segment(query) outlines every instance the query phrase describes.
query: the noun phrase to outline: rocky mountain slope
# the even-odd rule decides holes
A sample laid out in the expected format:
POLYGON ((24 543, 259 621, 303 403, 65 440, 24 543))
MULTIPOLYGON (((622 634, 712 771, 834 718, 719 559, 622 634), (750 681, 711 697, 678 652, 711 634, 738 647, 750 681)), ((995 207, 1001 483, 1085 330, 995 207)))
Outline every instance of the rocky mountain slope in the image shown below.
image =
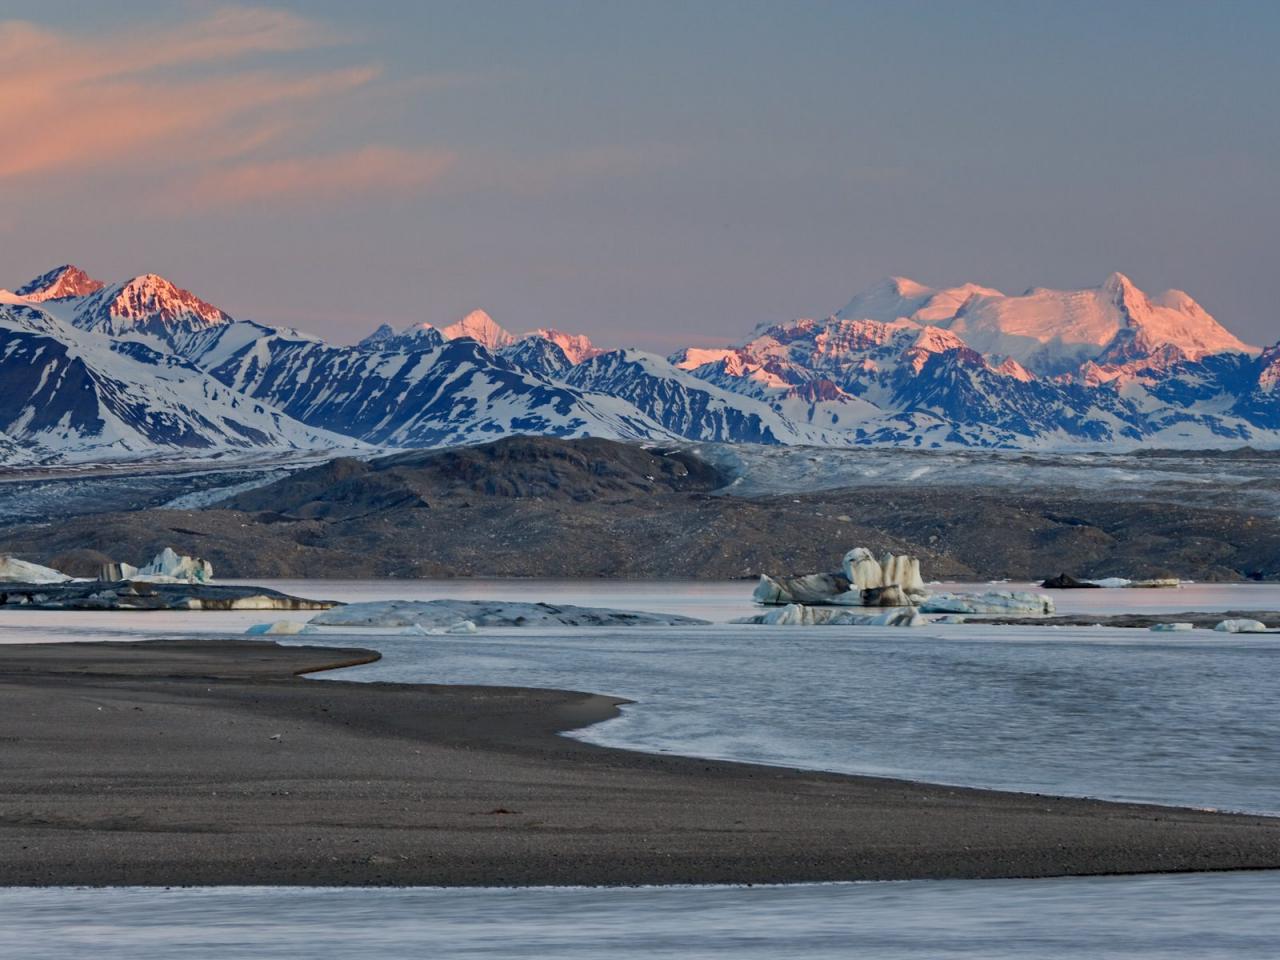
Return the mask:
POLYGON ((301 423, 231 388, 178 355, 159 349, 148 339, 110 337, 68 325, 50 313, 29 305, 0 302, 0 428, 7 440, 0 452, 9 462, 46 462, 60 458, 105 459, 214 451, 241 452, 258 449, 348 449, 364 447, 358 441, 301 423))
POLYGON ((896 277, 856 297, 831 317, 766 324, 736 347, 686 349, 666 359, 631 349, 604 350, 580 335, 545 329, 513 335, 480 310, 443 329, 419 321, 399 331, 384 325, 353 346, 331 344, 296 330, 239 320, 161 277, 149 274, 109 285, 68 264, 0 295, 0 429, 9 439, 0 456, 13 463, 253 449, 350 447, 415 448, 468 444, 511 435, 803 445, 1023 449, 1280 446, 1280 344, 1261 351, 1242 343, 1181 290, 1148 296, 1118 273, 1093 290, 1033 290, 1014 297, 972 284, 941 290, 896 277))
MULTIPOLYGON (((647 448, 605 440, 516 437, 454 450, 408 452, 372 460, 336 459, 199 508, 116 511, 41 524, 0 528, 0 549, 46 564, 77 563, 75 571, 91 573, 103 560, 149 556, 165 546, 207 558, 223 577, 407 577, 494 576, 682 578, 713 579, 832 569, 852 544, 920 556, 928 579, 1038 579, 1066 570, 1078 576, 1179 577, 1201 580, 1280 579, 1280 531, 1272 466, 1266 459, 1214 481, 1212 471, 1194 470, 1162 489, 1132 488, 1108 495, 1113 476, 1132 471, 1127 459, 1086 482, 1063 458, 1043 468, 1032 464, 1040 484, 1025 484, 1021 474, 962 455, 887 452, 859 479, 853 463, 830 470, 839 486, 809 490, 800 482, 812 451, 778 449, 784 462, 739 484, 724 465, 726 447, 710 458, 676 447, 647 448), (933 457, 946 460, 915 483, 882 479, 919 474, 933 457), (917 458, 898 465, 883 462, 889 456, 917 458), (1257 494, 1241 496, 1242 482, 1257 494)), ((1176 461, 1167 473, 1182 476, 1176 461)))

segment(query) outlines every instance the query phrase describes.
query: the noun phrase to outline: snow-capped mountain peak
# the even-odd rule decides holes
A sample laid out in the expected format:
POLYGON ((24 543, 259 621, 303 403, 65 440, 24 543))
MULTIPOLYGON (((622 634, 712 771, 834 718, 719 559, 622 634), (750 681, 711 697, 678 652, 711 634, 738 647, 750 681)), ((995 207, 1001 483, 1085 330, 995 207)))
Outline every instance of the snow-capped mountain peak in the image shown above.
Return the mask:
POLYGON ((18 296, 35 303, 88 295, 105 287, 104 283, 89 276, 86 272, 71 264, 64 264, 49 271, 21 286, 13 292, 18 296))
POLYGON ((539 328, 526 335, 526 337, 536 337, 550 341, 562 350, 571 364, 577 364, 594 357, 601 355, 607 351, 595 346, 586 335, 578 334, 571 334, 552 328, 539 328))
POLYGON ((518 433, 828 445, 992 446, 1014 448, 1083 444, 1096 448, 1158 443, 1178 446, 1235 444, 1280 445, 1280 344, 1258 357, 1182 290, 1149 295, 1121 273, 1082 291, 1035 288, 1014 297, 974 283, 936 289, 903 277, 888 278, 830 317, 763 324, 737 346, 684 349, 667 360, 634 350, 603 352, 586 337, 544 327, 516 337, 478 309, 444 330, 419 322, 398 331, 386 323, 352 348, 286 329, 238 320, 153 273, 107 287, 67 265, 0 298, 0 431, 20 447, 73 458, 195 450, 331 447, 347 439, 380 445, 421 446, 463 443, 518 433))
POLYGON ((158 336, 166 341, 232 322, 232 318, 223 311, 156 274, 143 274, 122 283, 105 287, 82 300, 76 307, 71 319, 74 326, 118 336, 132 332, 158 336))
POLYGON ((1173 290, 1149 298, 1129 277, 1117 271, 1096 288, 1069 291, 1035 287, 1018 296, 1006 296, 996 289, 970 284, 938 290, 904 278, 891 278, 859 295, 834 317, 838 320, 868 319, 887 323, 902 318, 951 331, 977 352, 1000 359, 1011 357, 1028 370, 1043 375, 1072 375, 1088 361, 1104 366, 1130 362, 1163 351, 1164 355, 1192 359, 1219 352, 1257 352, 1232 335, 1185 292, 1173 290))
POLYGON ((903 317, 910 317, 930 300, 938 291, 905 277, 893 276, 885 279, 854 297, 846 306, 835 315, 837 319, 859 320, 866 319, 888 322, 903 317))
POLYGON ((441 332, 445 338, 450 340, 467 337, 477 341, 491 351, 500 349, 514 344, 518 338, 499 325, 485 311, 477 309, 470 312, 461 320, 444 328, 441 332))

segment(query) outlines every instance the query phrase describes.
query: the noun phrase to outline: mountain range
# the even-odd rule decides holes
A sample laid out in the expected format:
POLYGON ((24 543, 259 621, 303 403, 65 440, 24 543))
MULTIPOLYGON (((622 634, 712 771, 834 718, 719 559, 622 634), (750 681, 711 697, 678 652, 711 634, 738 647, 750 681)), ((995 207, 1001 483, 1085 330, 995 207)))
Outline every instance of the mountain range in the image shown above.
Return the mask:
POLYGON ((839 446, 985 447, 999 449, 1280 446, 1280 343, 1263 350, 1243 343, 1182 290, 1148 296, 1120 273, 1093 289, 1066 291, 1035 288, 1014 296, 972 284, 938 290, 895 276, 862 293, 826 319, 800 319, 761 325, 739 344, 714 349, 688 348, 666 358, 632 349, 603 350, 582 335, 543 328, 515 336, 479 309, 443 328, 419 322, 398 330, 384 325, 354 345, 333 344, 301 331, 238 319, 153 273, 110 285, 66 264, 0 295, 0 464, 226 456, 271 450, 361 450, 462 445, 514 434, 839 446))

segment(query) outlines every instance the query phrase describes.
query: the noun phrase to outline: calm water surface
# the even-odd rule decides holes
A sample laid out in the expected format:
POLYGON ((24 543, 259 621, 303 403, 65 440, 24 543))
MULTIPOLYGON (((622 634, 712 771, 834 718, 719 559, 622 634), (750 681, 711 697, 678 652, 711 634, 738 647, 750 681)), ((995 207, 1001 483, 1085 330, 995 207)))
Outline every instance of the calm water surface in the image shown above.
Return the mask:
POLYGON ((956 881, 747 888, 695 888, 470 890, 210 889, 22 890, 0 891, 0 955, 28 960, 92 957, 96 960, 216 960, 230 957, 389 960, 393 958, 471 958, 475 960, 671 958, 681 960, 869 957, 890 960, 935 960, 939 958, 1074 960, 1213 958, 1236 960, 1275 960, 1280 942, 1280 874, 1262 873, 1023 881, 956 881))
MULTIPOLYGON (((999 629, 968 625, 896 630, 744 627, 722 624, 692 629, 489 631, 470 637, 405 637, 392 632, 306 636, 305 641, 374 646, 385 653, 380 663, 330 675, 333 679, 465 682, 577 688, 636 699, 622 717, 578 734, 597 742, 644 749, 1048 792, 1280 813, 1280 637, 1231 637, 1204 631, 1175 636, 1106 629, 999 629)), ((1280 955, 1280 873, 1133 878, 871 884, 754 888, 484 890, 62 889, 0 891, 0 957, 44 958, 383 957, 807 957, 1177 957, 1272 958, 1280 955)), ((748 584, 497 581, 295 581, 273 584, 289 592, 344 600, 448 597, 550 601, 681 613, 721 621, 751 612, 748 584)), ((0 643, 241 633, 252 622, 307 614, 85 614, 0 611, 0 643)), ((1173 591, 1080 591, 1055 594, 1062 610, 1127 611, 1277 609, 1280 587, 1204 585, 1173 591)))

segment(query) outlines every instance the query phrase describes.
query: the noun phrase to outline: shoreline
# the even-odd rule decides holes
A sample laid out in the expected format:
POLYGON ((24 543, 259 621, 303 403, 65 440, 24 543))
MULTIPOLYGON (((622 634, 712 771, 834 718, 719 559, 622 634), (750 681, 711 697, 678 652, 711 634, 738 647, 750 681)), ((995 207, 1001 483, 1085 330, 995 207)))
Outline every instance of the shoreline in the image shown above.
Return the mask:
POLYGON ((807 883, 867 880, 1069 876, 1280 868, 1280 818, 1016 793, 621 750, 558 735, 616 716, 625 699, 568 691, 312 680, 299 675, 374 661, 374 651, 242 641, 185 640, 0 646, 0 765, 0 886, 288 885, 293 886, 538 886, 807 883))

